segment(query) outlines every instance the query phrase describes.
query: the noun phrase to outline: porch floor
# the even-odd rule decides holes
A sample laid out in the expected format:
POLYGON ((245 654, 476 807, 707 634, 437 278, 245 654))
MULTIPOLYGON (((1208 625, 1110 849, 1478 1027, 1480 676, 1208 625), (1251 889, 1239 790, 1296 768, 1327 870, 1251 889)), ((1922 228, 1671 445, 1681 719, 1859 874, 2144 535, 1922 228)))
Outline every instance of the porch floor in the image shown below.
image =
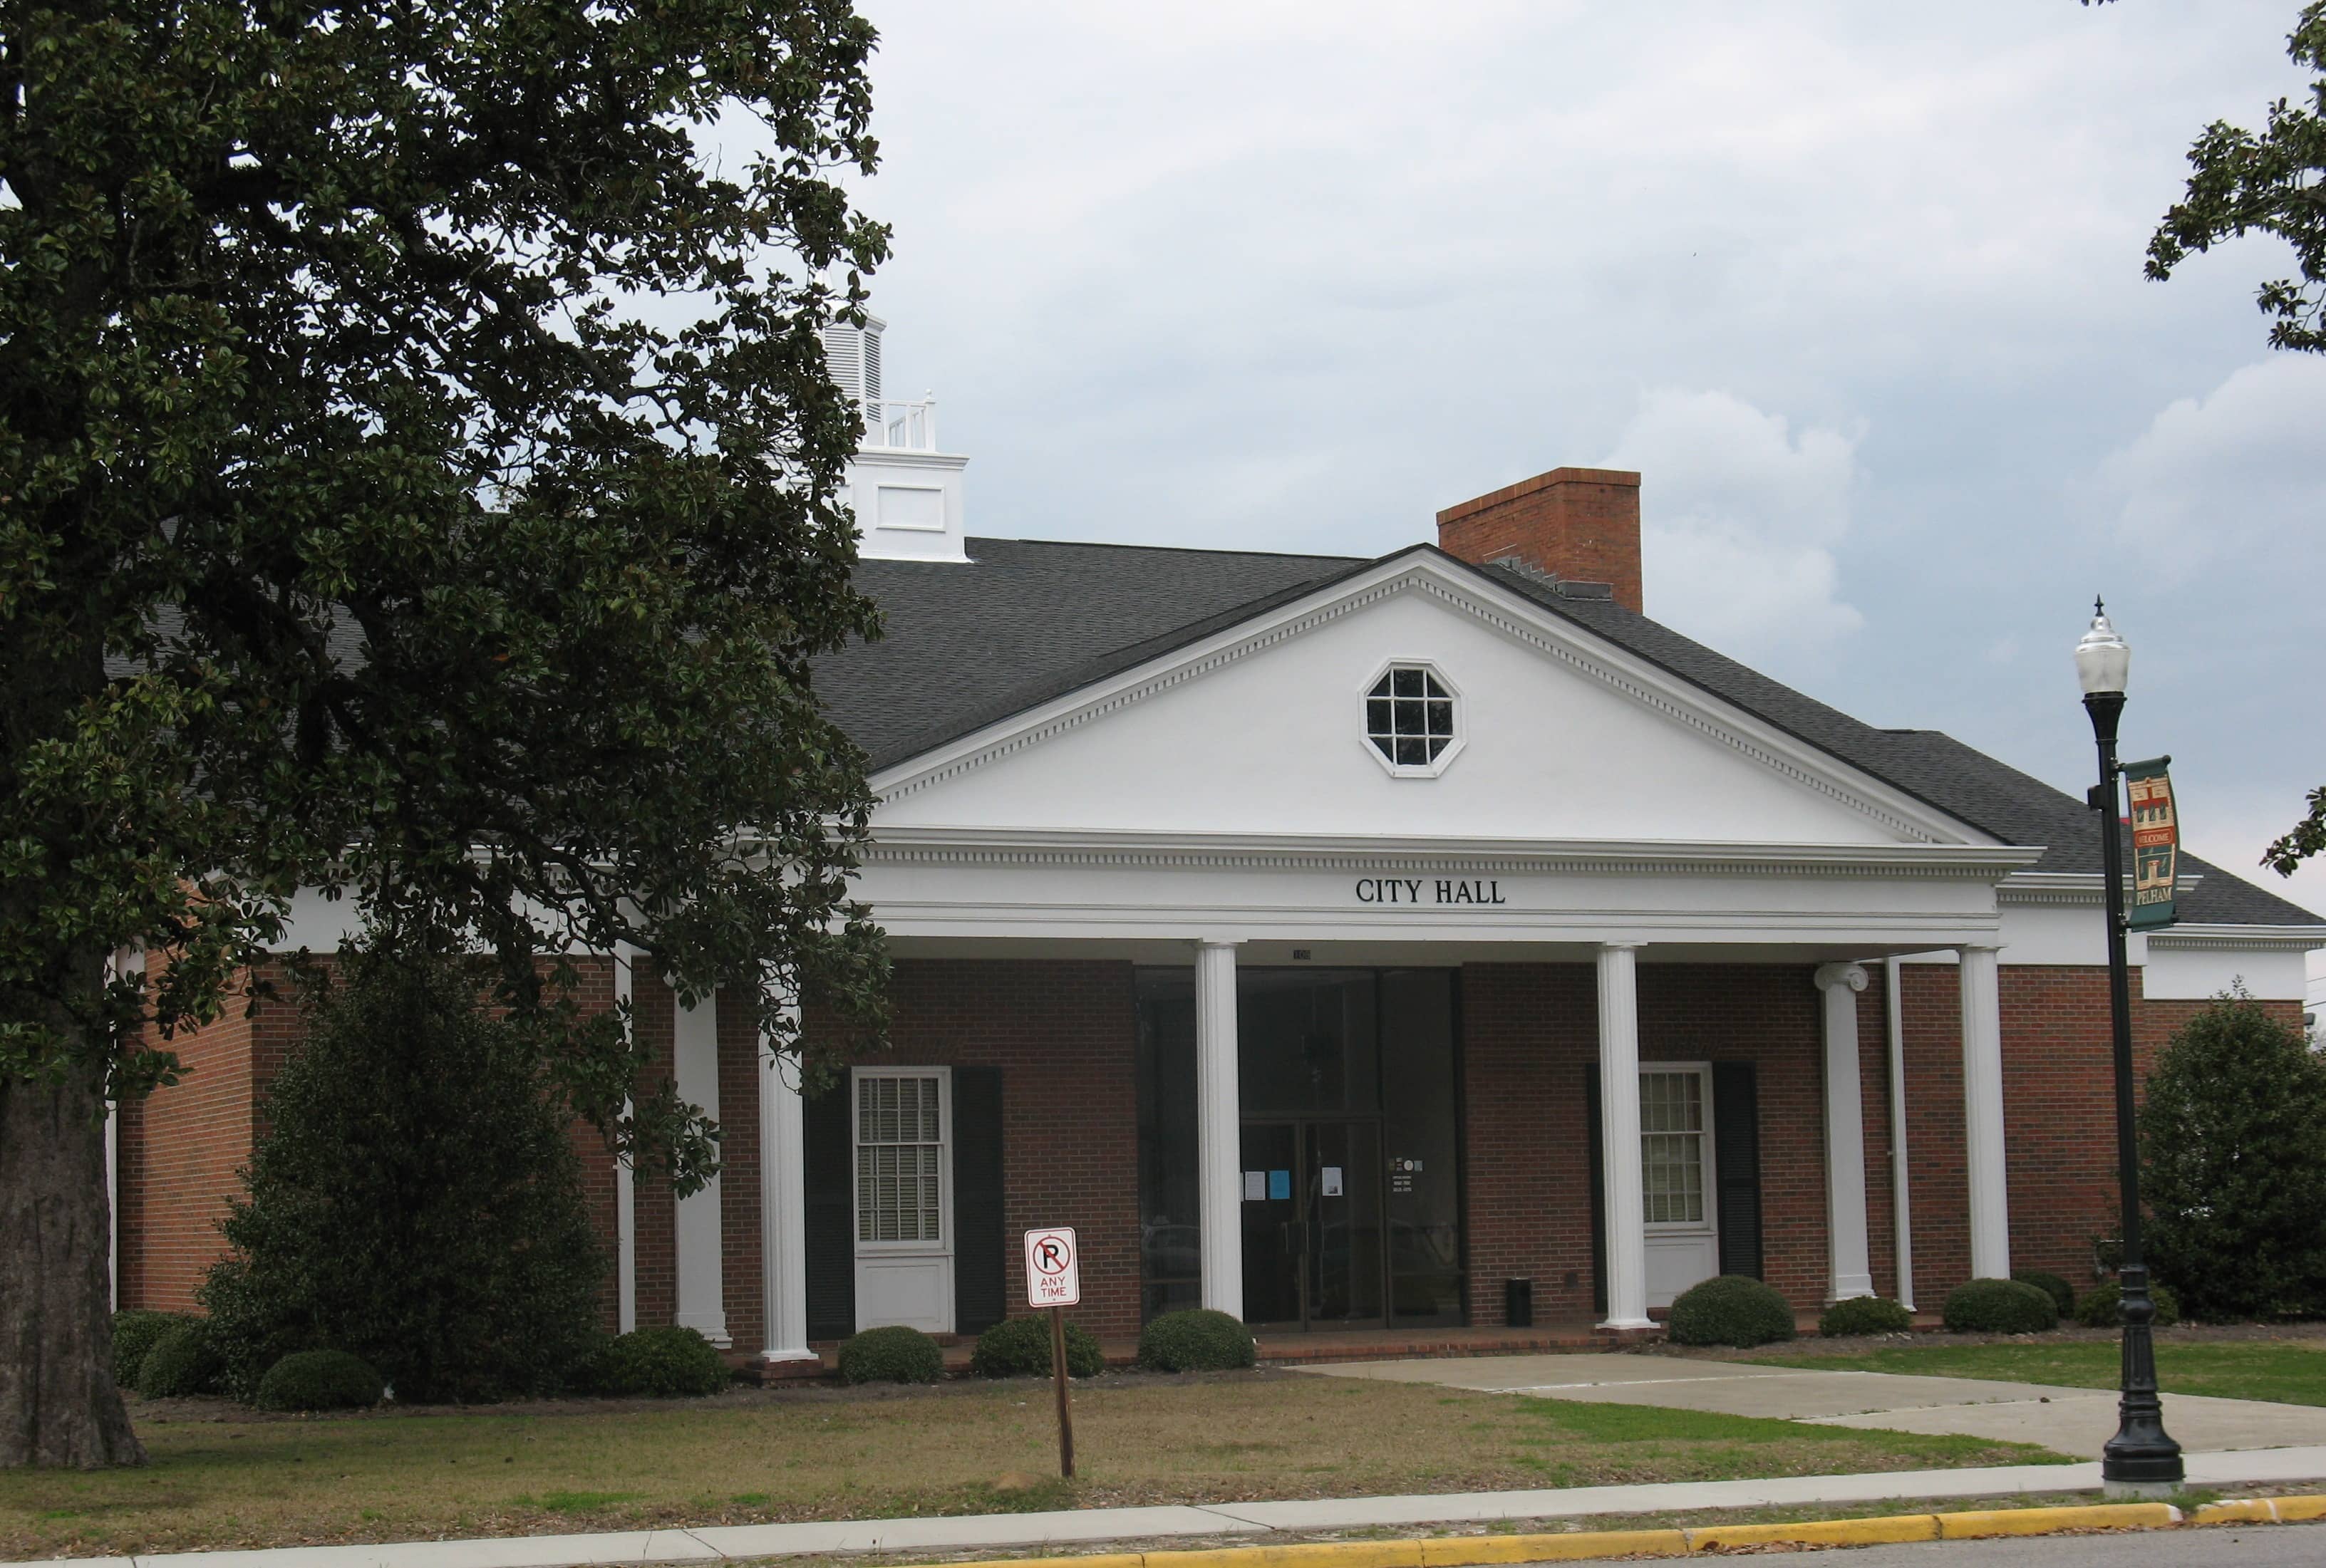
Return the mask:
MULTIPOLYGON (((1625 1341, 1600 1330, 1589 1320, 1579 1320, 1521 1329, 1495 1326, 1272 1332, 1256 1335, 1261 1363, 1287 1365, 1551 1353, 1597 1353, 1628 1343, 1651 1342, 1661 1338, 1661 1327, 1625 1341)), ((746 1352, 730 1352, 727 1359, 749 1380, 765 1385, 812 1380, 837 1373, 837 1341, 814 1344, 818 1360, 768 1364, 746 1352)), ((948 1376, 966 1374, 975 1341, 960 1336, 941 1336, 948 1376)), ((1130 1339, 1106 1339, 1101 1342, 1109 1368, 1124 1369, 1135 1364, 1137 1341, 1130 1339)), ((1818 1335, 1818 1312, 1796 1313, 1797 1331, 1807 1339, 1818 1335)), ((1912 1325, 1916 1333, 1939 1331, 1943 1324, 1935 1313, 1917 1313, 1912 1325)))

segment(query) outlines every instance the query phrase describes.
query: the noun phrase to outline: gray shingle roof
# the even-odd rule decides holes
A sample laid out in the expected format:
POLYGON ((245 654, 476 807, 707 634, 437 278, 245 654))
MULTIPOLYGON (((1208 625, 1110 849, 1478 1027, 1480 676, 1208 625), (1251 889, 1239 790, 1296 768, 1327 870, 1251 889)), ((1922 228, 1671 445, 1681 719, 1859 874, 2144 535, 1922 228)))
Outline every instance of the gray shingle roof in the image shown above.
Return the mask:
MULTIPOLYGON (((817 663, 815 682, 827 708, 880 770, 1191 642, 1374 564, 1366 559, 975 538, 969 541, 970 564, 864 561, 856 580, 882 608, 888 632, 881 642, 852 645, 817 663)), ((2098 873, 2100 849, 2084 803, 1936 731, 1874 728, 1610 600, 1565 598, 1533 573, 1488 566, 1486 574, 1566 619, 2008 844, 2047 847, 2037 871, 2098 873)), ((2229 873, 2184 856, 2185 869, 2204 878, 2183 895, 2182 918, 2193 923, 2316 925, 2318 917, 2229 873)))

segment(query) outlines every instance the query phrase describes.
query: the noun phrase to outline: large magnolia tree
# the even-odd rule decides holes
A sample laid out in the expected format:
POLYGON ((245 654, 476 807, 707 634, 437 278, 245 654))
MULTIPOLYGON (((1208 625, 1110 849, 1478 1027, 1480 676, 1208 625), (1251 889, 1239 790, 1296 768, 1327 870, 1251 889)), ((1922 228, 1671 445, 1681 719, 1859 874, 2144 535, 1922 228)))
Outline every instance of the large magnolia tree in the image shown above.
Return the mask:
POLYGON ((798 1044, 786 999, 805 985, 876 1016, 882 950, 848 882, 869 805, 859 757, 812 699, 809 660, 875 623, 849 584, 854 535, 838 496, 856 418, 828 380, 816 329, 851 311, 887 241, 836 181, 873 164, 865 66, 874 33, 844 0, 0 0, 0 1465, 104 1466, 142 1457, 109 1376, 105 1106, 172 1080, 171 1038, 244 1004, 249 960, 280 942, 293 890, 329 888, 498 951, 506 1001, 537 1024, 568 1087, 633 1155, 699 1183, 716 1154, 697 1115, 668 1096, 623 1112, 638 1064, 619 1029, 581 1019, 560 994, 555 954, 635 943, 689 996, 732 986, 780 1047, 798 1044))
MULTIPOLYGON (((2326 353, 2326 0, 2312 0, 2303 6, 2287 42, 2290 58, 2314 74, 2305 96, 2270 104, 2259 133, 2218 120, 2203 131, 2187 154, 2191 169, 2184 198, 2166 213, 2150 243, 2146 270, 2151 278, 2164 280, 2190 255, 2247 233, 2272 236, 2290 246, 2299 276, 2270 279, 2257 289, 2256 302, 2270 321, 2269 342, 2280 349, 2326 353)), ((2309 793, 2306 815, 2264 853, 2263 863, 2290 876, 2303 860, 2326 850, 2326 784, 2309 793)))

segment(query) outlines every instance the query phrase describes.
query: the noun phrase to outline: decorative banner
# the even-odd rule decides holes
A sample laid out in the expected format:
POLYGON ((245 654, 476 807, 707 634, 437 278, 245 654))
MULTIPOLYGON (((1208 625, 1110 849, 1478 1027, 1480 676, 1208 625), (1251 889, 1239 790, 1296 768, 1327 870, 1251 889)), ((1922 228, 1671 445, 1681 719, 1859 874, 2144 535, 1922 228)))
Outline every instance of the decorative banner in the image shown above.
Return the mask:
POLYGON ((2127 923, 2132 929, 2151 931, 2174 923, 2179 833, 2173 793, 2167 771, 2170 757, 2125 765, 2134 858, 2134 883, 2127 923))

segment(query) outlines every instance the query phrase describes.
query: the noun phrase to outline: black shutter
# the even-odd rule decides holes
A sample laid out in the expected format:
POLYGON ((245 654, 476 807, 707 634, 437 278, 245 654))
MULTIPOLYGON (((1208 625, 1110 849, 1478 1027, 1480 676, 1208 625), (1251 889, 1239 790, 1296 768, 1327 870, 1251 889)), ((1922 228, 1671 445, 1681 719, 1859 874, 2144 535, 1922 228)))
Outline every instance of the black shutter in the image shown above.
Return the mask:
POLYGON ((844 1073, 821 1094, 803 1101, 803 1149, 805 1207, 805 1238, 807 1334, 812 1341, 845 1339, 857 1331, 853 1273, 854 1239, 850 1077, 844 1073))
POLYGON ((1589 1198, 1594 1314, 1603 1319, 1607 1312, 1606 1250, 1604 1159, 1599 1071, 1595 1063, 1585 1067, 1585 1080, 1589 1179, 1589 1198))
POLYGON ((1007 1311, 1001 1071, 996 1067, 954 1067, 952 1086, 955 1294, 954 1328, 962 1335, 976 1334, 1003 1319, 1007 1311))
POLYGON ((1713 1118, 1716 1149, 1719 1266, 1725 1275, 1763 1276, 1762 1211, 1755 1069, 1752 1062, 1714 1062, 1713 1067, 1713 1118))

